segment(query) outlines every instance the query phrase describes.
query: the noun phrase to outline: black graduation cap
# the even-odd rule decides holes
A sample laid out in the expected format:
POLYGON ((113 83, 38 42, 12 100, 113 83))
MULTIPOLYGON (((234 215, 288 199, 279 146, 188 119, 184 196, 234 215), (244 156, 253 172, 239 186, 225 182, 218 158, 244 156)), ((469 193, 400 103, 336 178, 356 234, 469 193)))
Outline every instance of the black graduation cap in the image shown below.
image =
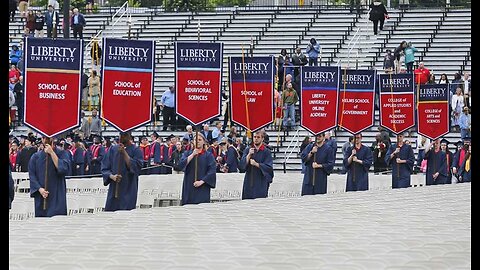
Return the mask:
POLYGON ((167 138, 167 140, 170 140, 176 136, 172 134, 170 134, 167 138))
POLYGON ((470 137, 466 137, 462 139, 464 143, 467 142, 471 142, 471 138, 470 137))
POLYGON ((455 145, 455 146, 459 147, 457 146, 462 146, 463 145, 463 141, 460 140, 456 142, 455 145))
POLYGON ((31 142, 31 143, 35 143, 36 139, 36 138, 32 136, 28 136, 25 140, 27 140, 31 142))
POLYGON ((27 139, 26 138, 28 137, 26 136, 22 134, 22 135, 19 136, 19 138, 27 139))
POLYGON ((451 143, 449 141, 445 139, 441 139, 440 144, 441 144, 445 143, 448 147, 448 143, 449 144, 451 143))
POLYGON ((219 145, 223 145, 227 143, 223 140, 219 143, 219 145))
POLYGON ((228 139, 227 137, 228 143, 233 144, 234 142, 234 141, 232 137, 228 137, 228 139))
POLYGON ((93 139, 97 138, 101 141, 102 141, 102 137, 103 136, 97 134, 93 135, 93 139))
POLYGON ((156 138, 160 137, 159 136, 157 132, 155 131, 150 135, 153 136, 156 138))

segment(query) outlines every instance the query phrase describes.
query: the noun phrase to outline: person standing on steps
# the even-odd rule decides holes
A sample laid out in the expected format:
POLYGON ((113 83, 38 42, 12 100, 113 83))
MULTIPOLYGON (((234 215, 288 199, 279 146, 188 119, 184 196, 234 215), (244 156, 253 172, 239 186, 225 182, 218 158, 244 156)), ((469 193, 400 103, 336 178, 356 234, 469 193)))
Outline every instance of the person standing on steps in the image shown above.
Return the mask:
POLYGON ((388 13, 384 5, 381 1, 376 0, 369 5, 370 10, 369 14, 369 18, 373 23, 373 27, 374 35, 377 35, 378 31, 378 24, 380 21, 380 30, 384 30, 383 29, 384 22, 387 17, 388 20, 389 16, 388 13))

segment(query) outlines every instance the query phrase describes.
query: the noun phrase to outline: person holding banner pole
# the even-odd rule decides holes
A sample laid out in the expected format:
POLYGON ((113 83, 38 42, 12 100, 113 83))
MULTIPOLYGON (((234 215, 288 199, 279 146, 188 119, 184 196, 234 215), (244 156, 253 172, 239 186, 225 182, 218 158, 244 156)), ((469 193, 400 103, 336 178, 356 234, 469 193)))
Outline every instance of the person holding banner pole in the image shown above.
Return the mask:
POLYGON ((253 144, 245 149, 239 164, 240 169, 245 171, 242 194, 242 200, 246 199, 267 198, 269 186, 274 176, 272 155, 270 150, 264 145, 264 132, 256 131, 253 135, 253 144))
POLYGON ((343 160, 343 163, 347 171, 346 191, 361 191, 368 190, 368 185, 369 181, 368 176, 369 169, 373 162, 373 157, 372 152, 370 148, 362 144, 362 135, 363 134, 359 133, 354 136, 354 146, 348 148, 345 156, 343 160))
POLYGON ((184 172, 181 205, 191 204, 208 203, 210 202, 210 197, 211 189, 216 187, 216 162, 211 152, 205 150, 206 139, 202 133, 196 132, 194 140, 196 141, 194 149, 185 151, 182 156, 178 165, 184 172))
POLYGON ((397 143, 390 146, 385 157, 385 162, 392 167, 392 188, 405 188, 410 187, 411 179, 411 175, 413 172, 413 167, 415 162, 415 158, 412 147, 409 145, 404 143, 404 134, 400 132, 397 136, 397 143))
POLYGON ((128 210, 135 209, 136 205, 138 189, 138 178, 143 162, 142 152, 136 145, 131 142, 131 135, 127 132, 121 132, 120 135, 119 144, 110 147, 101 163, 101 171, 103 178, 103 182, 105 186, 109 186, 105 207, 105 211, 128 210))
POLYGON ((326 194, 327 192, 327 177, 333 170, 335 159, 334 152, 331 148, 325 141, 325 133, 321 133, 315 136, 315 142, 310 143, 302 152, 301 156, 302 160, 305 164, 305 172, 303 180, 301 196, 305 195, 326 194))
POLYGON ((29 163, 30 197, 34 197, 35 217, 50 217, 58 215, 67 215, 66 188, 65 175, 70 172, 70 162, 66 152, 54 146, 50 138, 43 136, 42 143, 39 147, 39 151, 32 156, 29 163))
POLYGON ((425 147, 425 154, 424 159, 427 160, 426 181, 426 185, 430 185, 447 184, 447 161, 445 152, 441 151, 440 145, 440 141, 441 140, 437 139, 432 142, 427 144, 425 147))

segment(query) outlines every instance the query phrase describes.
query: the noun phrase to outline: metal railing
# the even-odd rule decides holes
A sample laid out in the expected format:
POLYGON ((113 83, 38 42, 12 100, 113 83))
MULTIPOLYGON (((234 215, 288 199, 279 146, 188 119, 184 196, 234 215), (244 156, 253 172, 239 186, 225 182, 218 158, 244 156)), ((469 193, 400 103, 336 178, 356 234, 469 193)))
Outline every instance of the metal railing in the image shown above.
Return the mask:
POLYGON ((287 148, 284 153, 285 155, 283 165, 284 173, 286 173, 286 166, 289 159, 293 152, 298 146, 299 138, 299 134, 300 128, 297 128, 293 138, 292 139, 287 147, 287 148), (290 153, 289 151, 290 149, 290 153))

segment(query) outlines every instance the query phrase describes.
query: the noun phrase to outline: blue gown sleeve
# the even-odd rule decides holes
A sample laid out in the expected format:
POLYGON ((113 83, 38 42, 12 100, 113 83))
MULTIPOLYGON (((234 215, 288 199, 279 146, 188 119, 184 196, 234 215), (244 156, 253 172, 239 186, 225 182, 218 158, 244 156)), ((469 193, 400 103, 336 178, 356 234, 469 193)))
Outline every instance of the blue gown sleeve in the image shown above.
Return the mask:
POLYGON ((266 147, 264 151, 265 159, 261 163, 259 162, 260 169, 266 181, 271 183, 273 179, 274 174, 273 171, 273 161, 271 153, 269 149, 267 148, 266 147))
POLYGON ((361 160, 363 161, 362 163, 364 170, 367 174, 369 169, 373 163, 373 155, 371 149, 367 147, 363 147, 365 152, 365 155, 363 159, 361 160))
POLYGON ((311 162, 312 158, 308 159, 308 155, 312 149, 313 148, 313 144, 311 143, 307 145, 303 151, 302 150, 301 157, 302 161, 306 164, 310 162, 311 162))
POLYGON ((389 166, 391 165, 392 159, 390 158, 391 154, 395 151, 396 147, 397 146, 392 144, 388 149, 384 159, 385 159, 386 164, 389 166))
POLYGON ((200 180, 202 180, 212 188, 215 188, 216 184, 216 163, 214 158, 212 154, 211 153, 207 153, 206 156, 207 172, 205 176, 200 180))
POLYGON ((327 174, 330 174, 333 170, 335 162, 335 158, 334 151, 330 149, 327 149, 327 161, 326 163, 322 163, 322 166, 324 170, 327 174))
POLYGON ((132 156, 131 154, 130 157, 130 167, 131 168, 127 169, 128 173, 135 175, 139 175, 143 164, 143 155, 141 150, 137 147, 136 146, 133 150, 132 156))
POLYGON ((71 164, 69 160, 68 154, 63 150, 62 151, 56 152, 58 159, 58 168, 56 168, 57 173, 63 176, 67 175, 69 173, 71 168, 70 169, 71 164))
POLYGON ((178 167, 182 169, 181 170, 185 172, 185 171, 187 164, 188 156, 193 152, 192 150, 188 150, 183 153, 181 158, 180 159, 178 166, 178 167))
POLYGON ((37 191, 42 187, 39 181, 36 168, 37 167, 36 165, 38 161, 38 152, 33 155, 32 156, 29 162, 28 173, 29 171, 30 187, 30 195, 32 198, 37 191))
POLYGON ((101 163, 101 171, 103 179, 104 185, 105 186, 106 186, 111 182, 110 175, 114 173, 112 173, 112 167, 111 169, 112 164, 111 161, 113 153, 113 147, 110 147, 110 148, 107 153, 106 153, 104 158, 101 163))
POLYGON ((239 163, 239 168, 243 171, 245 171, 247 166, 246 160, 246 156, 248 155, 250 147, 246 147, 244 151, 241 159, 239 163))
POLYGON ((351 162, 349 165, 348 160, 348 159, 352 153, 352 149, 353 149, 351 146, 347 148, 345 155, 343 159, 343 164, 346 169, 349 169, 351 165, 351 162))
POLYGON ((408 150, 408 159, 407 157, 406 163, 411 174, 412 172, 413 174, 413 169, 415 162, 415 158, 413 150, 414 149, 410 146, 408 150))

